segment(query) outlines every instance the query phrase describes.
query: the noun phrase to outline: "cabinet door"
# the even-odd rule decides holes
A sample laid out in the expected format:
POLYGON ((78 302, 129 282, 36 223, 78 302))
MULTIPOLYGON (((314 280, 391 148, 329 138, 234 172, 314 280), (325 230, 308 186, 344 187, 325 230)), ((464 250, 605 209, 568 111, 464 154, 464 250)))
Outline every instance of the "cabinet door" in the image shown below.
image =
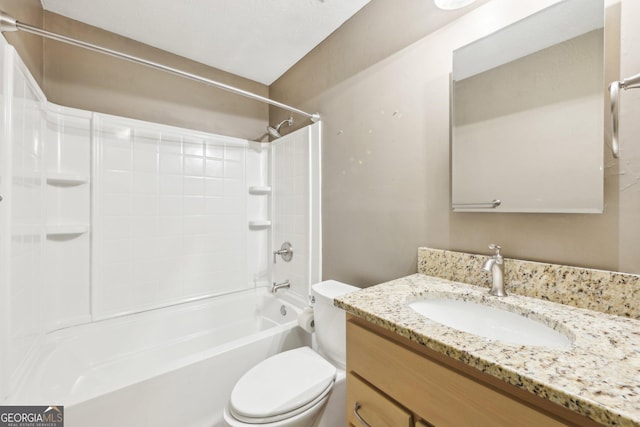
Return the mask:
POLYGON ((411 413, 368 384, 363 381, 358 377, 349 372, 347 379, 347 418, 348 422, 355 426, 362 427, 412 427, 412 418, 411 413))

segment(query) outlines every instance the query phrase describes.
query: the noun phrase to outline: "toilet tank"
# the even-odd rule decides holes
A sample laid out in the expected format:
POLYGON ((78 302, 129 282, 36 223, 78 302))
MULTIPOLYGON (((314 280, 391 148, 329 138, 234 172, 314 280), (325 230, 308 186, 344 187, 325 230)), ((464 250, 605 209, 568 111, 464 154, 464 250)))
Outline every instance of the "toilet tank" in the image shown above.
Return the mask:
POLYGON ((318 352, 337 367, 341 369, 345 369, 346 363, 346 327, 345 312, 337 307, 333 305, 334 298, 360 289, 360 288, 342 283, 337 281, 330 280, 321 282, 312 286, 313 305, 316 339, 318 347, 318 352))

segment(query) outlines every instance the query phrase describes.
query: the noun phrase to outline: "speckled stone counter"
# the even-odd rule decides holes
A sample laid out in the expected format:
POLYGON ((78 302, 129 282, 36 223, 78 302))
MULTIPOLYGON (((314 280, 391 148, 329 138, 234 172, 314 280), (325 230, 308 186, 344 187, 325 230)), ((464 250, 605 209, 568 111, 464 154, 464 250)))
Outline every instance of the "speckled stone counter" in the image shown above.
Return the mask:
MULTIPOLYGON (((505 258, 505 281, 508 285, 510 293, 518 294, 616 315, 640 319, 640 275, 521 260, 505 258)), ((491 276, 482 270, 482 266, 489 253, 482 255, 427 248, 418 248, 418 273, 474 285, 490 287, 491 276)))
POLYGON ((350 313, 504 381, 606 425, 617 426, 640 426, 640 321, 632 319, 514 294, 501 298, 488 295, 487 288, 460 283, 421 274, 416 274, 349 294, 336 299, 335 304, 350 313), (407 303, 429 297, 443 297, 473 301, 509 310, 542 322, 568 336, 574 342, 568 347, 536 347, 502 343, 453 329, 430 320, 409 308, 407 303))

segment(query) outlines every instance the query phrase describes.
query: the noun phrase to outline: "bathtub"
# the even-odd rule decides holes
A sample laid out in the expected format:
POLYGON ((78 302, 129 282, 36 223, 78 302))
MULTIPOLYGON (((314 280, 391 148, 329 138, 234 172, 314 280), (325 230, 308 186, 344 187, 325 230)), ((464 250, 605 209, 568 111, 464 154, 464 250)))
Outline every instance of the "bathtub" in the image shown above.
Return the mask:
POLYGON ((279 352, 310 344, 310 336, 296 325, 300 306, 268 293, 264 287, 227 295, 84 325, 50 333, 38 352, 28 363, 29 374, 11 400, 11 404, 48 405, 65 405, 65 427, 139 426, 170 427, 222 427, 222 413, 233 386, 242 374, 261 360, 279 352))

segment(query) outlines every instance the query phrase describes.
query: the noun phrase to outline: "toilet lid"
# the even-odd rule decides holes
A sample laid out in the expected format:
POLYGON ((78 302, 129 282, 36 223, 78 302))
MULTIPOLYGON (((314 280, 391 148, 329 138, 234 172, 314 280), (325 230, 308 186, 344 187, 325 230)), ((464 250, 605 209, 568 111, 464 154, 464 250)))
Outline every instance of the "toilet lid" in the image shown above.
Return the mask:
POLYGON ((303 347, 277 354, 259 363, 242 376, 233 389, 230 399, 230 410, 238 419, 258 419, 283 418, 283 414, 292 415, 301 412, 316 403, 330 391, 336 376, 336 368, 308 347, 303 347))

